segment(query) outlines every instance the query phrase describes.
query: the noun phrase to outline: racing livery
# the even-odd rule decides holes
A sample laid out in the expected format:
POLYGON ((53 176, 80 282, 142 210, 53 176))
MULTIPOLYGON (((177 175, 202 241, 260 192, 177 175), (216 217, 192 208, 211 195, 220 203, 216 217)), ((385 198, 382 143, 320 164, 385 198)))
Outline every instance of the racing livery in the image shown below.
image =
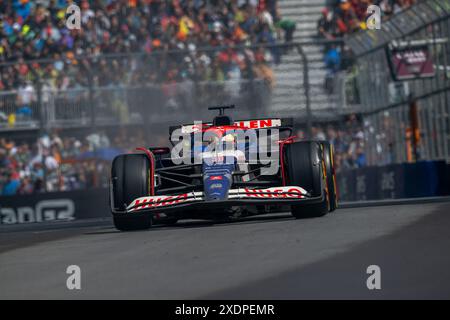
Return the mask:
POLYGON ((293 120, 289 119, 271 118, 233 121, 229 116, 224 115, 224 110, 235 106, 210 107, 221 112, 211 123, 182 125, 170 128, 170 135, 176 130, 194 140, 194 134, 202 133, 208 136, 208 145, 189 147, 192 152, 181 156, 185 161, 181 163, 175 160, 169 147, 137 148, 137 153, 120 155, 113 160, 111 173, 110 202, 115 228, 124 231, 150 228, 154 223, 174 224, 180 219, 190 218, 211 219, 222 219, 289 209, 295 218, 320 217, 337 208, 337 194, 332 145, 323 141, 298 141, 292 134, 293 120), (236 130, 253 130, 259 137, 265 129, 266 136, 271 137, 272 131, 277 130, 276 148, 270 150, 272 159, 276 159, 275 172, 268 171, 268 163, 257 157, 255 161, 248 161, 256 150, 250 141, 238 142, 235 134, 236 130), (209 148, 223 145, 235 147, 231 149, 209 148))

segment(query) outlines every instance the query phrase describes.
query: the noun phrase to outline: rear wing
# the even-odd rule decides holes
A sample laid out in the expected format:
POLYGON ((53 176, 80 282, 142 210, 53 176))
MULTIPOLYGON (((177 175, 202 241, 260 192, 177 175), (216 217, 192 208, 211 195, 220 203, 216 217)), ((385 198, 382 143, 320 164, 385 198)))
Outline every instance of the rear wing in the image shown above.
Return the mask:
MULTIPOLYGON (((267 118, 263 119, 238 120, 233 122, 233 125, 239 127, 247 129, 264 129, 277 128, 281 130, 285 130, 287 129, 292 131, 293 125, 293 118, 267 118)), ((212 126, 211 122, 208 123, 202 123, 202 128, 197 124, 187 124, 175 126, 170 126, 169 131, 170 137, 174 131, 181 128, 181 132, 187 134, 194 133, 208 128, 212 126)))

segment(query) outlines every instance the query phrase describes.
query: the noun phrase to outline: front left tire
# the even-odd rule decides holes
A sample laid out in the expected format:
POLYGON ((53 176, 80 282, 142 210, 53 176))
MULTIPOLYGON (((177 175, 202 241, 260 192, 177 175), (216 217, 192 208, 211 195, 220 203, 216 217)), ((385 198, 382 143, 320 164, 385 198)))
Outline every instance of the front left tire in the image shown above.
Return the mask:
POLYGON ((330 212, 334 211, 338 207, 338 203, 337 188, 335 171, 334 164, 334 146, 327 141, 321 142, 324 163, 325 169, 327 188, 327 192, 329 199, 329 206, 330 206, 329 210, 330 212))
POLYGON ((152 227, 152 219, 151 215, 142 213, 134 213, 121 216, 129 204, 137 198, 149 195, 150 184, 150 163, 146 155, 142 154, 127 154, 118 156, 113 160, 111 174, 111 204, 113 212, 113 218, 114 226, 119 230, 124 231, 143 230, 152 227))
POLYGON ((303 204, 291 206, 291 213, 296 218, 308 218, 321 217, 327 214, 329 210, 328 198, 326 195, 324 176, 324 172, 321 146, 318 142, 310 141, 293 142, 285 146, 285 162, 287 174, 287 179, 286 183, 289 185, 300 186, 310 193, 312 197, 323 197, 322 202, 311 204, 303 204))

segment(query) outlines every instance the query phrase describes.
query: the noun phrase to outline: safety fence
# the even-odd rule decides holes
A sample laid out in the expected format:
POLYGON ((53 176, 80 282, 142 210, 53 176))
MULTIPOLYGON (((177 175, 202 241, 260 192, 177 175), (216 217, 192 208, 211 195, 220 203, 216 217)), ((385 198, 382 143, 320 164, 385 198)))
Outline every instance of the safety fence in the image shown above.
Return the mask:
POLYGON ((0 130, 6 128, 25 129, 29 128, 34 129, 40 128, 41 124, 39 115, 41 108, 37 101, 36 97, 33 92, 17 91, 2 91, 0 94, 0 130))
POLYGON ((0 73, 5 74, 10 78, 17 74, 15 68, 29 71, 16 79, 19 86, 0 92, 0 130, 37 129, 47 130, 53 128, 88 127, 108 125, 139 124, 153 122, 189 121, 206 118, 205 112, 206 106, 235 103, 238 107, 236 116, 241 118, 250 117, 280 116, 306 119, 321 118, 333 119, 339 116, 339 107, 334 96, 327 94, 325 86, 326 67, 321 57, 311 57, 303 48, 317 47, 324 48, 341 40, 309 43, 265 44, 247 46, 219 47, 157 51, 149 53, 121 54, 109 54, 93 56, 62 57, 58 60, 46 59, 6 63, 0 63, 0 73))
POLYGON ((445 160, 450 163, 450 62, 450 1, 428 0, 422 1, 381 24, 381 30, 368 30, 349 37, 346 42, 355 54, 356 64, 349 70, 338 75, 337 89, 344 112, 357 112, 363 116, 365 139, 365 151, 368 165, 381 165, 410 162, 422 160, 445 160))
POLYGON ((88 88, 72 88, 60 90, 45 89, 35 94, 29 102, 23 103, 18 92, 0 92, 0 130, 41 129, 48 130, 54 128, 83 127, 141 124, 158 122, 189 121, 205 118, 204 113, 208 106, 220 104, 226 102, 245 107, 237 111, 247 116, 264 114, 270 101, 270 91, 263 80, 246 81, 206 82, 195 83, 188 80, 182 82, 160 86, 151 85, 134 87, 128 86, 115 86, 88 88), (41 94, 40 102, 36 97, 41 94))

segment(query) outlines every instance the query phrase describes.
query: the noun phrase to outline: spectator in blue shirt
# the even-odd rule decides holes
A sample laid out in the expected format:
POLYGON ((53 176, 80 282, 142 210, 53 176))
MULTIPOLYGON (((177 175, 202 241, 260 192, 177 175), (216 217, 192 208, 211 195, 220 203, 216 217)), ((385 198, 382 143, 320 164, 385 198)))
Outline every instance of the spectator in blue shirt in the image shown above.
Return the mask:
POLYGON ((20 182, 18 179, 14 179, 12 178, 12 174, 10 174, 6 183, 3 188, 2 195, 6 196, 10 195, 14 195, 18 193, 17 192, 20 186, 20 182))

